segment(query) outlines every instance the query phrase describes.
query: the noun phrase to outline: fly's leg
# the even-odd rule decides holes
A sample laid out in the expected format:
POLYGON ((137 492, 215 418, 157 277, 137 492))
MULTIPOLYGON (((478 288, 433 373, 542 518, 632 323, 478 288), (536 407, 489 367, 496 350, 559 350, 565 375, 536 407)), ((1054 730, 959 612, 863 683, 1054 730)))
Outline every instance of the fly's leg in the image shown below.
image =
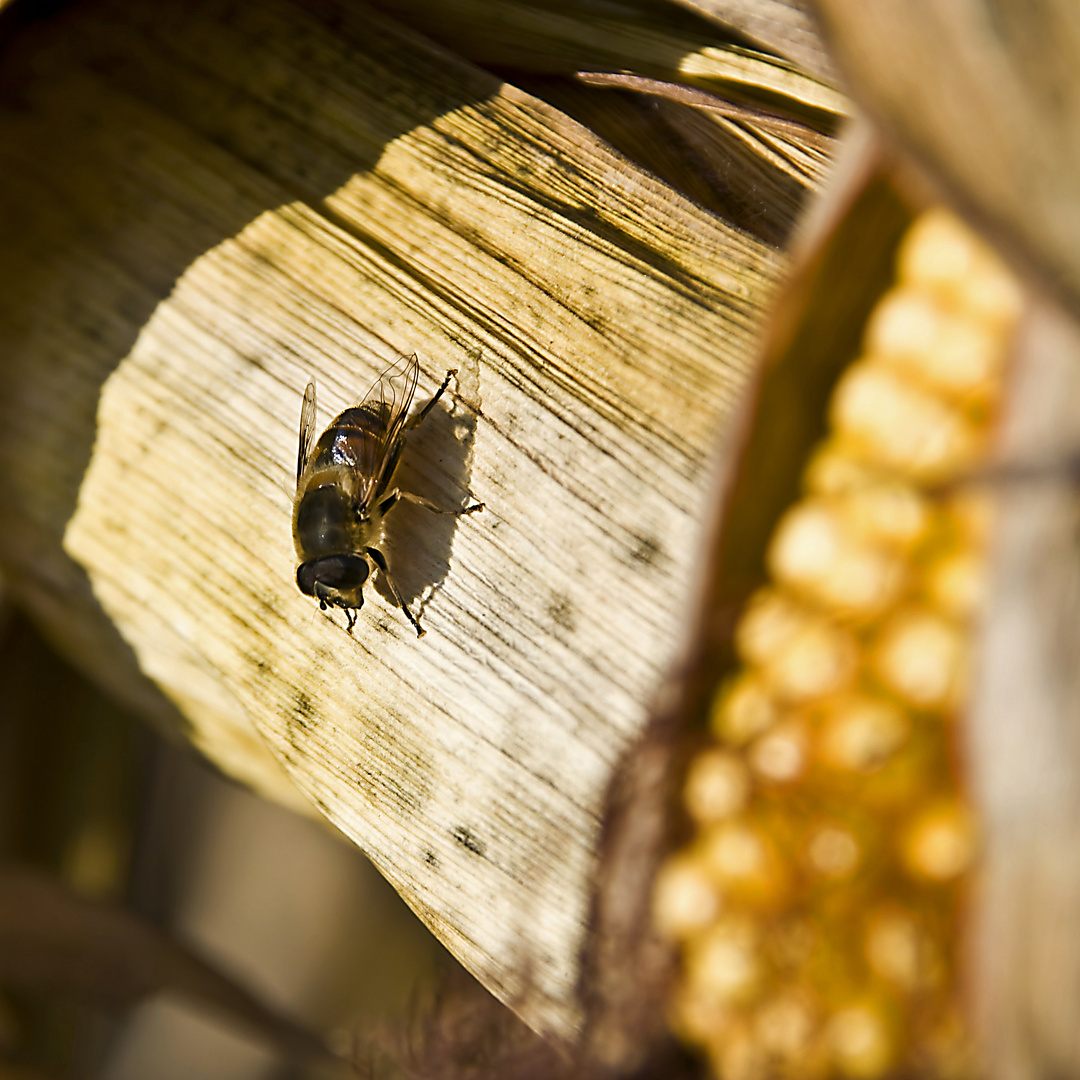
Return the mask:
MULTIPOLYGON (((400 500, 412 502, 438 514, 465 515, 484 510, 484 503, 477 503, 465 508, 444 509, 437 506, 426 498, 399 489, 395 489, 379 503, 379 512, 384 515, 400 500)), ((451 369, 446 372, 443 382, 432 398, 414 418, 406 426, 411 429, 420 425, 441 397, 447 388, 451 379, 458 374, 457 369, 451 369)))
POLYGON ((462 516, 481 511, 485 508, 485 504, 479 502, 464 508, 453 508, 449 509, 441 508, 426 498, 396 488, 378 504, 378 511, 384 516, 400 501, 407 501, 423 507, 434 513, 462 516))
POLYGON ((356 609, 345 608, 344 610, 347 618, 347 631, 351 636, 357 620, 356 609))
POLYGON ((391 576, 386 558, 377 548, 367 547, 365 552, 375 563, 390 589, 395 600, 415 629, 418 637, 422 637, 425 633, 401 596, 391 576))
POLYGON ((416 427, 422 422, 444 393, 451 379, 457 375, 457 369, 451 369, 446 372, 445 377, 441 385, 432 398, 415 417, 406 426, 410 429, 416 427))

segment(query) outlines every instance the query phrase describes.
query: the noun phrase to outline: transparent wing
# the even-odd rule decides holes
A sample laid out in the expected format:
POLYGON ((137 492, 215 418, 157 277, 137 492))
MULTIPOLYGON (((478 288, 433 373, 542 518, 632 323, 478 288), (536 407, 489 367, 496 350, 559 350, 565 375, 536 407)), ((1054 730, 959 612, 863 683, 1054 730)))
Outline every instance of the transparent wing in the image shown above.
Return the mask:
POLYGON ((304 396, 300 420, 297 468, 297 480, 298 484, 309 462, 315 439, 316 419, 316 385, 313 379, 307 385, 304 396))
POLYGON ((379 490, 385 474, 396 465, 402 432, 417 386, 419 367, 416 353, 401 358, 388 367, 356 406, 369 418, 372 436, 362 442, 362 460, 357 462, 357 469, 368 482, 371 491, 379 490))
POLYGON ((373 413, 380 413, 385 418, 388 434, 396 434, 403 423, 414 396, 418 381, 419 365, 416 353, 400 358, 389 366, 357 403, 357 407, 373 413))

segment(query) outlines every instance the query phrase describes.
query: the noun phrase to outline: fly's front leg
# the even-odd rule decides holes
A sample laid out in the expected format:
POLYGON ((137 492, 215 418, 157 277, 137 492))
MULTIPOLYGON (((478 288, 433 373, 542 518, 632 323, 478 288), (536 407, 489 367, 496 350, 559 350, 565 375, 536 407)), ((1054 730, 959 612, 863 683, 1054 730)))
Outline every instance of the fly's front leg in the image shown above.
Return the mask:
POLYGON ((448 515, 467 515, 484 510, 485 504, 479 502, 464 508, 455 508, 447 509, 439 507, 430 500, 412 493, 395 488, 391 493, 378 504, 378 511, 384 516, 400 501, 407 501, 423 507, 434 513, 448 515))
POLYGON ((396 602, 401 608, 415 629, 419 638, 425 634, 418 621, 414 616, 401 596, 391 576, 387 560, 381 551, 373 547, 365 548, 367 554, 375 563, 387 584, 396 602))
POLYGON ((415 417, 406 426, 410 429, 416 427, 422 422, 446 390, 451 379, 457 375, 457 369, 451 369, 446 372, 445 377, 441 385, 432 398, 415 417))

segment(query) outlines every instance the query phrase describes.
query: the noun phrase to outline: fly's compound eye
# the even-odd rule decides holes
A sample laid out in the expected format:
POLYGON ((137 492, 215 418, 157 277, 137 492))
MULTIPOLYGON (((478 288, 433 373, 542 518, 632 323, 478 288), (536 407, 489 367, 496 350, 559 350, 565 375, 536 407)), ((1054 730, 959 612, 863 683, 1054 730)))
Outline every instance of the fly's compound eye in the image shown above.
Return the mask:
POLYGON ((296 574, 297 584, 302 593, 319 598, 322 607, 332 592, 345 593, 361 589, 369 574, 370 568, 366 559, 355 555, 333 555, 311 560, 300 565, 296 574))

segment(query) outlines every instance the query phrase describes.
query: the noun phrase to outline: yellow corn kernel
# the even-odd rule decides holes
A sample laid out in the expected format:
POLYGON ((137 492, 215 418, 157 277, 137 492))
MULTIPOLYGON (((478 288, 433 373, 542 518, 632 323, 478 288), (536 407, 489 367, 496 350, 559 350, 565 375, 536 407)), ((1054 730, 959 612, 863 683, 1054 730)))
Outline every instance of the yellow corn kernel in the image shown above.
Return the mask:
POLYGON ((865 617, 875 613, 894 600, 903 582, 903 565, 898 558, 880 547, 860 542, 847 527, 837 505, 821 500, 804 500, 787 513, 779 524, 768 552, 767 561, 774 577, 842 616, 865 617))
POLYGON ((944 307, 938 298, 922 290, 910 288, 893 289, 882 301, 869 322, 864 346, 868 356, 925 383, 935 391, 954 396, 987 391, 999 376, 1006 344, 1005 335, 984 321, 944 307))
POLYGON ((825 440, 814 452, 804 474, 804 487, 810 494, 830 496, 871 488, 882 482, 883 475, 880 469, 867 461, 865 454, 858 444, 834 436, 825 440))
POLYGON ((710 1048, 710 1057, 715 1075, 726 1080, 768 1080, 769 1074, 767 1057, 757 1040, 748 1022, 744 1019, 731 1025, 724 1038, 710 1048))
POLYGON ((839 502, 842 514, 850 529, 863 539, 887 545, 892 548, 906 552, 925 537, 931 521, 931 512, 927 500, 911 486, 897 481, 883 481, 847 492, 839 502))
POLYGON ((926 985, 941 974, 940 965, 931 955, 932 947, 925 933, 911 913, 897 906, 884 906, 869 918, 864 944, 864 953, 871 968, 878 976, 907 992, 912 992, 926 985))
POLYGON ((780 993, 762 1002, 755 1012, 753 1023, 754 1036, 758 1044, 769 1053, 787 1063, 795 1062, 811 1053, 812 1042, 818 1028, 818 1015, 812 999, 809 995, 797 989, 792 989, 780 993))
POLYGON ((808 617, 800 631, 763 666, 763 674, 771 690, 777 698, 794 704, 842 691, 851 683, 857 671, 859 656, 859 644, 851 632, 822 617, 808 617))
POLYGON ((940 337, 943 324, 948 316, 939 299, 930 292, 921 289, 898 287, 886 292, 867 321, 863 344, 864 354, 877 360, 893 361, 930 355, 940 337))
POLYGON ((926 481, 938 480, 968 466, 975 460, 982 443, 979 432, 964 416, 931 394, 914 386, 900 374, 884 366, 862 361, 851 366, 837 385, 831 404, 832 420, 839 433, 857 441, 870 459, 903 475, 926 481))
POLYGON ((761 589, 751 598, 739 620, 735 635, 736 650, 743 662, 750 665, 762 664, 788 645, 804 629, 810 616, 805 607, 777 589, 761 589))
POLYGON ((964 650, 963 636, 957 626, 929 609, 910 607, 899 612, 888 621, 877 640, 873 661, 874 670, 886 685, 908 703, 921 708, 941 707, 950 704, 956 695, 963 670, 964 650))
POLYGON ((690 856, 680 856, 665 863, 658 874, 654 885, 653 902, 654 923, 663 936, 673 939, 682 939, 702 930, 716 919, 723 907, 719 891, 701 859, 690 856))
POLYGON ((1016 281, 995 257, 989 254, 974 269, 971 275, 959 283, 957 289, 958 301, 967 312, 1001 328, 1004 333, 1011 333, 1023 306, 1023 294, 1016 281))
POLYGON ((884 1074, 893 1063, 895 1055, 894 1038, 882 1009, 874 1001, 855 1002, 839 1010, 831 1017, 827 1029, 828 1042, 836 1065, 844 1074, 857 1080, 871 1080, 884 1074))
POLYGON ((953 881, 971 867, 977 850, 976 830, 971 812, 959 802, 946 802, 921 813, 907 828, 901 842, 901 853, 905 866, 914 876, 939 882, 953 881))
POLYGON ((722 918, 688 943, 686 954, 686 972, 689 983, 707 999, 723 1003, 736 1003, 750 999, 761 985, 764 975, 757 935, 751 921, 738 918, 722 918))
POLYGON ((908 232, 898 254, 898 271, 901 282, 932 291, 974 316, 1006 328, 1014 325, 1022 306, 1022 293, 1015 279, 992 252, 952 214, 944 210, 933 210, 923 214, 908 232))
POLYGON ((740 757, 724 750, 712 749, 697 755, 689 767, 684 788, 684 804, 692 819, 703 825, 733 816, 745 808, 750 792, 750 778, 746 765, 740 757))
POLYGON ((767 557, 769 568, 776 577, 783 581, 810 588, 834 571, 837 561, 844 555, 845 541, 842 525, 830 504, 823 500, 805 500, 798 503, 787 512, 777 526, 767 557))
POLYGON ((749 749, 748 758, 751 769, 762 780, 776 784, 789 784, 801 779, 809 763, 809 735, 805 722, 798 718, 791 718, 776 725, 757 739, 749 749))
POLYGON ((969 276, 985 256, 985 249, 972 232, 950 212, 942 208, 935 208, 925 212, 914 222, 904 237, 897 254, 897 274, 901 282, 918 285, 948 296, 958 282, 969 276))
POLYGON ((940 338, 932 354, 906 359, 908 369, 925 379, 929 384, 943 393, 951 395, 977 394, 994 398, 1004 358, 1006 342, 1002 334, 980 321, 964 317, 952 317, 942 326, 940 338))
POLYGON ((958 622, 972 619, 981 611, 987 590, 985 559, 980 551, 964 547, 934 560, 926 569, 924 576, 924 586, 927 599, 938 610, 950 618, 958 622))
POLYGON ((851 830, 837 824, 828 824, 817 828, 811 833, 806 850, 806 858, 810 867, 815 873, 828 878, 839 879, 848 877, 855 873, 862 860, 861 845, 851 830))
POLYGON ((724 1037, 736 1015, 736 1011, 729 1003, 704 995, 699 988, 680 983, 676 986, 669 1006, 668 1021, 675 1034, 684 1040, 704 1045, 717 1042, 724 1037))
POLYGON ((985 491, 970 488, 960 490, 949 498, 944 507, 944 515, 956 532, 959 542, 977 549, 984 549, 989 540, 990 531, 994 515, 994 508, 992 500, 985 491))
POLYGON ((722 740, 734 746, 742 745, 770 727, 778 718, 779 712, 767 683, 759 673, 747 670, 727 684, 717 696, 710 714, 710 729, 722 740))
POLYGON ((786 878, 782 863, 768 838, 757 826, 743 819, 736 819, 709 827, 701 838, 700 853, 704 865, 725 895, 755 907, 770 906, 782 898, 785 890, 786 878))
POLYGON ((847 694, 829 704, 824 713, 817 743, 817 751, 823 761, 835 768, 854 772, 871 773, 881 768, 907 742, 911 732, 910 720, 903 710, 889 701, 864 694, 847 694))

